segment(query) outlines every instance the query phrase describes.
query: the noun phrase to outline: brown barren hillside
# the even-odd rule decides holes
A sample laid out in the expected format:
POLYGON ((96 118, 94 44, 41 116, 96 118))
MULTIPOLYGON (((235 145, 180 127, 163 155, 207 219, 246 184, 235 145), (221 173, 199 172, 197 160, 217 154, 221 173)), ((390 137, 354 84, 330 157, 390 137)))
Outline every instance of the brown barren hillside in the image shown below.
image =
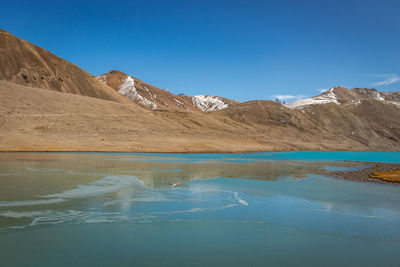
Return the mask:
POLYGON ((116 91, 128 98, 129 100, 149 109, 156 110, 197 110, 197 108, 189 101, 179 96, 173 94, 166 90, 161 89, 146 83, 136 78, 116 70, 114 70, 105 74, 95 77, 99 80, 111 87, 116 91))
POLYGON ((154 110, 177 110, 210 111, 214 111, 223 109, 236 104, 240 102, 217 96, 201 95, 194 96, 176 95, 166 90, 161 89, 144 82, 136 78, 116 70, 113 70, 105 74, 97 76, 96 78, 111 87, 116 91, 128 98, 129 100, 149 109, 154 110))
POLYGON ((309 149, 318 144, 318 149, 329 150, 361 150, 400 151, 400 108, 395 105, 376 100, 368 99, 356 104, 348 105, 337 105, 332 103, 316 105, 311 105, 298 109, 293 110, 283 105, 278 104, 271 101, 255 101, 247 102, 219 111, 220 114, 226 116, 251 128, 265 129, 265 135, 280 136, 283 143, 287 140, 296 140, 294 144, 308 143, 309 149))
POLYGON ((366 150, 399 151, 399 108, 371 100, 354 107, 340 106, 332 104, 313 106, 304 111, 291 109, 270 101, 256 101, 239 104, 217 112, 165 111, 153 111, 134 105, 117 103, 94 98, 27 87, 0 80, 0 150, 5 151, 121 151, 152 152, 232 152, 274 150, 366 150), (381 119, 384 113, 392 118, 381 119))
POLYGON ((217 96, 205 95, 198 95, 194 96, 181 96, 191 102, 197 109, 208 112, 209 111, 216 111, 224 109, 240 103, 241 102, 237 101, 217 96))
POLYGON ((94 97, 109 100, 127 103, 126 99, 106 85, 97 80, 95 77, 73 64, 58 57, 48 51, 19 38, 5 31, 0 29, 0 80, 4 80, 37 88, 49 89, 56 91, 94 97))
POLYGON ((34 45, 20 39, 4 31, 0 31, 0 151, 125 151, 148 152, 232 152, 274 150, 349 150, 372 151, 400 151, 400 92, 380 92, 374 89, 356 88, 351 90, 341 87, 332 88, 317 96, 282 105, 271 101, 251 101, 242 103, 225 98, 206 95, 190 96, 177 96, 169 92, 150 85, 119 71, 112 71, 96 78, 72 64, 34 45))
POLYGON ((178 152, 201 151, 236 151, 268 149, 273 147, 258 142, 235 122, 231 121, 224 122, 223 118, 217 118, 201 113, 172 111, 168 112, 158 111, 150 111, 134 105, 116 103, 93 98, 22 86, 0 80, 0 150, 5 151, 144 151, 150 152, 163 151, 178 152))

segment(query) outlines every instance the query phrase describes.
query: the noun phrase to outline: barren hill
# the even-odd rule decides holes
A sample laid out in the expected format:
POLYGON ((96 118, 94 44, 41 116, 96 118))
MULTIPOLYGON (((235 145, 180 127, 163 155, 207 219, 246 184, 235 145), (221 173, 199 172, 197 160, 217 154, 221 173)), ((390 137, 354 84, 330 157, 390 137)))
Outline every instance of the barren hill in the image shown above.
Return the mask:
POLYGON ((281 136, 281 141, 290 140, 295 140, 299 143, 305 142, 310 144, 320 144, 319 147, 325 150, 336 150, 340 149, 353 150, 375 150, 400 151, 400 107, 391 103, 374 99, 365 99, 351 104, 341 105, 332 103, 309 105, 296 109, 291 109, 283 105, 275 103, 271 101, 253 101, 244 103, 219 111, 233 120, 242 123, 251 127, 262 128, 266 130, 265 135, 281 136), (347 148, 343 147, 343 143, 347 143, 347 148))
POLYGON ((112 71, 96 78, 72 64, 40 48, 22 40, 4 31, 0 31, 0 151, 116 151, 157 152, 231 152, 277 150, 352 150, 375 151, 400 151, 400 92, 380 92, 374 89, 357 88, 352 90, 341 87, 332 88, 317 96, 283 105, 270 101, 257 100, 242 103, 217 96, 178 96, 143 82, 138 79, 118 71, 112 71))
POLYGON ((154 110, 158 109, 179 110, 196 110, 192 103, 181 97, 146 83, 138 79, 116 70, 114 70, 105 74, 95 77, 99 80, 111 87, 117 92, 129 99, 129 100, 147 108, 154 110))
POLYGON ((348 89, 343 87, 334 87, 317 96, 305 99, 297 100, 293 102, 285 105, 288 107, 293 109, 302 108, 311 105, 333 103, 338 105, 345 104, 349 105, 358 104, 362 101, 367 100, 375 100, 383 102, 389 104, 400 106, 400 92, 380 92, 375 89, 361 88, 348 89))
POLYGON ((176 95, 166 90, 161 89, 144 82, 136 78, 116 70, 113 70, 103 75, 96 76, 96 78, 111 87, 116 91, 123 95, 131 101, 149 109, 156 110, 187 110, 210 111, 214 111, 223 109, 238 103, 240 102, 216 96, 202 95, 192 96, 180 95, 176 95))
POLYGON ((5 31, 0 29, 0 80, 4 80, 20 84, 38 88, 42 88, 62 92, 88 96, 120 102, 127 102, 126 99, 109 87, 99 81, 93 76, 75 65, 54 55, 46 50, 21 39, 5 31))
POLYGON ((196 106, 199 110, 208 112, 211 111, 216 111, 221 110, 239 103, 241 102, 237 101, 217 96, 205 95, 197 95, 195 96, 182 96, 192 102, 194 106, 196 106))
POLYGON ((134 105, 117 103, 94 98, 23 86, 0 80, 0 151, 127 151, 150 152, 195 152, 228 151, 232 152, 266 150, 275 148, 272 140, 262 143, 263 136, 256 133, 252 133, 233 120, 223 117, 201 112, 166 111, 153 111, 134 105))
POLYGON ((0 80, 0 150, 5 151, 126 151, 149 152, 228 152, 274 150, 364 150, 399 151, 400 122, 400 108, 374 100, 367 100, 355 106, 329 104, 311 106, 304 110, 292 110, 282 105, 269 101, 255 101, 238 104, 220 111, 207 113, 187 111, 154 111, 135 105, 117 103, 94 98, 27 87, 0 80))

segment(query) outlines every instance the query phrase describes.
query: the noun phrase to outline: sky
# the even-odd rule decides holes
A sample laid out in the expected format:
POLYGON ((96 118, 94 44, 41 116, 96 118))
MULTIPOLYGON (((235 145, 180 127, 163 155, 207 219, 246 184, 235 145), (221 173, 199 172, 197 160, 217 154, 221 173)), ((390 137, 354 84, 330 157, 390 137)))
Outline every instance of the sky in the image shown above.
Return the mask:
POLYGON ((0 0, 0 28, 37 45, 75 64, 94 75, 99 75, 114 69, 119 70, 160 88, 189 95, 210 94, 242 101, 278 98, 289 101, 299 98, 317 95, 322 91, 335 86, 376 88, 383 91, 400 90, 400 1, 396 0, 353 0, 251 1, 220 0, 144 1, 56 1, 22 1, 0 0))

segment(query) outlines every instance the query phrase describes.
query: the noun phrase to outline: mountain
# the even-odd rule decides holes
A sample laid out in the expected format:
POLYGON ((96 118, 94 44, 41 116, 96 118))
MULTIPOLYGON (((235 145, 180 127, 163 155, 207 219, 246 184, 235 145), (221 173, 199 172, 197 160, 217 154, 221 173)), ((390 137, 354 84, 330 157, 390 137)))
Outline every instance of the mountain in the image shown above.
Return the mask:
POLYGON ((73 64, 56 56, 48 51, 19 38, 5 31, 0 29, 0 80, 4 80, 37 88, 47 89, 62 92, 94 97, 107 100, 126 103, 126 99, 116 92, 96 79, 90 74, 73 64))
POLYGON ((120 103, 84 96, 28 87, 0 80, 0 151, 125 151, 148 152, 230 152, 272 150, 351 150, 374 151, 400 151, 400 108, 395 105, 374 99, 361 100, 357 105, 340 105, 334 104, 312 105, 299 109, 291 109, 283 105, 268 101, 254 101, 239 103, 219 111, 209 112, 171 110, 150 110, 136 105, 120 103))
POLYGON ((263 136, 250 134, 236 122, 216 114, 209 113, 173 110, 169 111, 155 110, 148 110, 137 105, 117 103, 96 98, 29 87, 5 81, 0 81, 0 135, 0 151, 100 151, 173 152, 232 152, 265 150, 273 148, 268 144, 259 143, 263 136))
POLYGON ((253 101, 242 103, 233 107, 225 109, 218 112, 243 125, 253 132, 255 128, 274 139, 279 139, 282 147, 287 146, 293 149, 312 149, 339 150, 400 151, 400 107, 391 103, 375 99, 365 99, 353 104, 336 104, 332 103, 318 104, 310 104, 301 108, 293 109, 271 101, 253 101))
POLYGON ((262 100, 239 102, 220 97, 207 95, 195 96, 176 95, 143 82, 138 79, 118 71, 112 71, 96 78, 78 67, 44 50, 1 30, 0 38, 0 151, 98 151, 153 152, 233 152, 279 150, 341 150, 364 151, 400 151, 400 92, 380 92, 374 89, 334 87, 317 96, 283 105, 275 102, 262 100))
POLYGON ((196 108, 191 102, 180 96, 175 95, 166 90, 161 89, 146 83, 136 78, 116 70, 114 70, 96 77, 98 80, 111 87, 117 92, 129 99, 129 100, 147 108, 154 110, 158 109, 171 110, 195 110, 196 108))
POLYGON ((200 110, 205 112, 216 111, 221 110, 239 103, 241 102, 221 97, 208 95, 197 95, 195 96, 183 96, 187 99, 196 107, 200 110))
POLYGON ((112 88, 116 91, 123 95, 131 101, 149 109, 156 110, 187 110, 214 111, 223 109, 240 102, 225 98, 214 96, 205 95, 187 96, 182 94, 176 95, 166 90, 161 89, 144 82, 136 78, 116 70, 114 70, 102 75, 96 76, 96 78, 112 88))
POLYGON ((359 88, 355 88, 350 90, 343 87, 334 87, 324 92, 317 96, 301 100, 297 100, 285 105, 288 107, 293 109, 302 108, 306 106, 320 104, 326 104, 331 103, 339 105, 344 104, 354 104, 356 105, 361 103, 361 101, 368 100, 374 100, 381 101, 386 103, 395 105, 400 106, 400 92, 380 92, 375 89, 359 88))

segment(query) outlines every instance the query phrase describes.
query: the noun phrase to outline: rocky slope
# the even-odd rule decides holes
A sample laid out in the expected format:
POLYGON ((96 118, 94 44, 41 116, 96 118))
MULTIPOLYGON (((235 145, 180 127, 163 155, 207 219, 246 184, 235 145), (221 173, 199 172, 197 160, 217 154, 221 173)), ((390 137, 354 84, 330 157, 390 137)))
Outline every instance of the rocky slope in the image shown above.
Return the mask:
POLYGON ((0 29, 0 80, 10 81, 19 84, 62 92, 88 96, 120 102, 127 102, 125 98, 110 88, 99 81, 93 76, 75 65, 66 61, 43 49, 19 38, 5 31, 0 29))
POLYGON ((302 108, 311 105, 325 104, 332 103, 339 105, 341 104, 354 105, 360 104, 363 100, 375 100, 383 102, 389 104, 400 106, 400 92, 380 92, 375 89, 359 88, 355 88, 350 90, 343 87, 335 87, 328 90, 317 96, 305 99, 297 100, 285 105, 288 107, 293 109, 302 108))
POLYGON ((169 111, 149 110, 136 105, 118 103, 95 98, 63 93, 23 86, 5 81, 0 81, 0 145, 0 151, 125 151, 148 152, 233 152, 267 150, 274 149, 274 141, 257 133, 251 133, 233 120, 210 113, 183 111, 169 111))
POLYGON ((195 106, 184 98, 173 94, 166 90, 161 89, 146 83, 136 78, 116 70, 114 70, 96 77, 98 80, 111 87, 116 91, 131 101, 149 109, 154 110, 158 109, 161 110, 196 110, 195 106))
POLYGON ((216 96, 202 95, 192 96, 180 95, 176 95, 166 90, 161 89, 144 82, 136 78, 116 70, 114 70, 102 75, 96 76, 96 78, 112 88, 116 91, 123 95, 131 101, 152 110, 185 110, 214 111, 226 108, 240 102, 216 96))
POLYGON ((297 140, 298 143, 305 142, 313 145, 318 144, 321 149, 328 150, 346 149, 347 150, 375 150, 400 151, 400 107, 383 101, 372 99, 361 100, 356 104, 337 104, 333 103, 309 105, 296 109, 292 109, 282 105, 269 101, 254 101, 243 103, 218 112, 249 127, 253 127, 265 129, 265 135, 281 136, 281 141, 286 143, 286 140, 297 140), (343 143, 352 144, 344 148, 343 143))
POLYGON ((171 111, 153 110, 130 104, 124 104, 88 97, 23 86, 0 80, 0 151, 125 151, 148 152, 228 152, 274 150, 333 150, 400 151, 400 108, 377 100, 366 100, 357 105, 338 105, 334 104, 312 105, 306 108, 293 110, 271 101, 254 101, 241 103, 216 112, 171 111))
POLYGON ((192 104, 200 110, 205 112, 216 111, 221 110, 239 103, 241 102, 221 97, 208 95, 197 95, 195 96, 183 96, 187 99, 192 102, 192 104))
POLYGON ((283 105, 270 101, 251 101, 242 103, 215 96, 178 96, 143 82, 119 71, 112 71, 96 78, 72 64, 53 55, 46 51, 1 30, 0 38, 0 151, 127 151, 150 152, 230 152, 272 150, 351 150, 374 151, 400 151, 400 92, 380 92, 374 89, 355 88, 350 90, 342 87, 335 87, 317 96, 283 105))

